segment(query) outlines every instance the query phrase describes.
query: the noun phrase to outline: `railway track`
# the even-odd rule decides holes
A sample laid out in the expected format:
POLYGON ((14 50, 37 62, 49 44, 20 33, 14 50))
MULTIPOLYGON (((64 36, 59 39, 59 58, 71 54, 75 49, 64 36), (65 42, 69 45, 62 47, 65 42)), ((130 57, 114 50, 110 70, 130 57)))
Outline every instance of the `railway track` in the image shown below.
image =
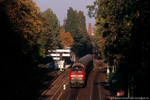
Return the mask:
POLYGON ((38 99, 39 100, 57 100, 60 96, 62 94, 61 91, 62 93, 63 87, 63 85, 66 84, 67 81, 69 77, 68 74, 69 76, 69 70, 65 72, 58 76, 56 79, 49 83, 49 87, 46 89, 45 90, 38 99), (60 93, 58 93, 59 91, 60 93))
POLYGON ((45 75, 44 74, 43 79, 41 79, 38 83, 34 84, 31 88, 25 91, 24 90, 24 94, 23 92, 18 98, 17 96, 16 100, 27 100, 28 99, 37 100, 38 96, 50 85, 53 81, 57 79, 57 77, 58 77, 64 72, 59 73, 61 74, 56 75, 56 77, 55 78, 51 80, 51 78, 48 74, 47 76, 45 75))
POLYGON ((103 87, 104 83, 103 85, 105 74, 101 72, 105 71, 101 68, 105 66, 100 62, 99 61, 95 61, 94 67, 90 74, 89 75, 87 82, 87 83, 86 87, 82 88, 70 88, 69 84, 68 80, 69 82, 69 71, 67 71, 59 76, 57 79, 52 82, 47 90, 43 92, 42 96, 37 100, 103 100, 107 97, 104 97, 105 93, 102 92, 106 92, 104 90, 104 85, 103 87), (63 90, 63 85, 66 84, 66 90, 63 90))
POLYGON ((78 93, 79 89, 77 88, 72 88, 70 93, 68 95, 66 99, 67 100, 77 100, 78 93))
POLYGON ((93 69, 89 75, 88 77, 87 84, 85 88, 70 88, 69 85, 67 89, 62 95, 62 97, 58 100, 104 100, 102 99, 102 95, 101 91, 102 91, 100 82, 101 68, 100 69, 97 63, 97 61, 95 61, 95 64, 93 69))
POLYGON ((99 75, 100 71, 97 71, 97 72, 94 79, 93 80, 92 84, 91 85, 91 91, 90 100, 102 100, 101 97, 101 89, 99 75))

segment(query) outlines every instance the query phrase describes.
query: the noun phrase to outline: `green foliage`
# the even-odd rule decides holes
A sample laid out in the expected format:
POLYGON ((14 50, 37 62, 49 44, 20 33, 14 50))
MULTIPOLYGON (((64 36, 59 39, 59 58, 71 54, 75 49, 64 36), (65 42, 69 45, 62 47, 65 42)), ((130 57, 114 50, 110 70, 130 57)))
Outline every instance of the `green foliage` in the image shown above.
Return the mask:
POLYGON ((49 49, 53 49, 57 47, 60 41, 59 32, 60 27, 57 17, 53 12, 51 9, 48 9, 42 14, 46 16, 48 23, 48 24, 50 27, 49 26, 51 34, 51 40, 50 38, 51 42, 50 40, 51 44, 51 46, 50 44, 49 49))
POLYGON ((56 49, 58 46, 60 41, 59 30, 59 26, 60 28, 57 17, 56 16, 51 9, 47 9, 46 11, 40 13, 39 16, 40 19, 42 23, 41 25, 41 29, 39 37, 38 42, 40 46, 40 51, 39 51, 41 56, 45 57, 46 52, 49 50, 56 49))
MULTIPOLYGON (((91 15, 95 13, 96 24, 95 29, 95 34, 94 38, 99 49, 102 54, 103 58, 107 60, 109 64, 109 65, 113 65, 115 63, 117 67, 117 72, 121 73, 123 77, 119 77, 119 81, 127 82, 133 84, 137 87, 132 90, 133 94, 131 95, 140 96, 148 96, 146 92, 143 90, 147 91, 143 83, 140 83, 143 88, 142 90, 137 82, 133 82, 130 77, 132 76, 135 80, 133 81, 138 81, 135 77, 139 76, 139 72, 145 73, 144 74, 144 76, 141 76, 139 81, 141 82, 144 78, 145 76, 149 76, 148 70, 149 72, 150 70, 149 66, 150 64, 148 61, 150 54, 148 51, 150 48, 149 42, 150 44, 149 37, 150 39, 149 31, 150 31, 148 27, 150 22, 149 11, 150 2, 147 0, 141 1, 143 0, 97 0, 92 6, 88 6, 89 10, 89 15, 91 15)), ((122 88, 126 90, 133 86, 126 87, 129 85, 125 85, 122 88)), ((148 81, 144 80, 145 82, 148 83, 148 81)), ((119 84, 121 83, 123 82, 119 82, 119 84)))
POLYGON ((86 20, 83 12, 82 11, 76 12, 78 11, 74 10, 70 7, 67 14, 67 19, 65 21, 65 30, 66 32, 70 32, 73 38, 74 42, 74 44, 72 48, 73 52, 75 52, 77 55, 78 56, 80 57, 88 53, 91 53, 91 44, 90 39, 87 32, 86 27, 86 20))

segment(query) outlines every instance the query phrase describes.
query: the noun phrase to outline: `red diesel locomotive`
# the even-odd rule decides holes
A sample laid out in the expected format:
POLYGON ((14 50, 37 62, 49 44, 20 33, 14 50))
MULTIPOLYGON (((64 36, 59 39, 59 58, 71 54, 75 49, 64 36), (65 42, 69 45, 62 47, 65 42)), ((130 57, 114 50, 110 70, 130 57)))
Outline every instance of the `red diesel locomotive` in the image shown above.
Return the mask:
POLYGON ((70 70, 70 71, 69 79, 70 87, 83 87, 85 85, 88 73, 90 72, 93 67, 93 56, 89 54, 85 56, 76 61, 72 66, 70 70))

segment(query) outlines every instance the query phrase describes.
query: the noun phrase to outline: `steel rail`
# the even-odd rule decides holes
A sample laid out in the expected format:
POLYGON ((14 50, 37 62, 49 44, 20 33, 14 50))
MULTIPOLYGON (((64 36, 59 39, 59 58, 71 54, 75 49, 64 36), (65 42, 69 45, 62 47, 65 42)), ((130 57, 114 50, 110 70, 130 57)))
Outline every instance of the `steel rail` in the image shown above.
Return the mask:
POLYGON ((49 86, 47 90, 43 89, 46 91, 43 91, 42 95, 40 96, 38 100, 40 100, 42 97, 43 96, 47 94, 50 95, 49 99, 54 96, 54 93, 58 91, 56 90, 60 89, 58 88, 62 86, 60 85, 64 83, 63 82, 68 78, 66 77, 69 73, 69 71, 66 71, 62 73, 56 78, 48 84, 49 86))

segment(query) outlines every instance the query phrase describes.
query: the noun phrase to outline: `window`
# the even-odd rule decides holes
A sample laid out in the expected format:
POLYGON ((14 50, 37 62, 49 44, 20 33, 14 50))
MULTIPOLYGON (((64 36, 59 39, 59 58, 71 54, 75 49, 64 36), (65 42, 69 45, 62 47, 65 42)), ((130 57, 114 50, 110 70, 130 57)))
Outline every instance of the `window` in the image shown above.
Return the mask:
POLYGON ((83 67, 79 66, 75 66, 72 68, 72 72, 75 72, 82 73, 83 69, 83 67))

